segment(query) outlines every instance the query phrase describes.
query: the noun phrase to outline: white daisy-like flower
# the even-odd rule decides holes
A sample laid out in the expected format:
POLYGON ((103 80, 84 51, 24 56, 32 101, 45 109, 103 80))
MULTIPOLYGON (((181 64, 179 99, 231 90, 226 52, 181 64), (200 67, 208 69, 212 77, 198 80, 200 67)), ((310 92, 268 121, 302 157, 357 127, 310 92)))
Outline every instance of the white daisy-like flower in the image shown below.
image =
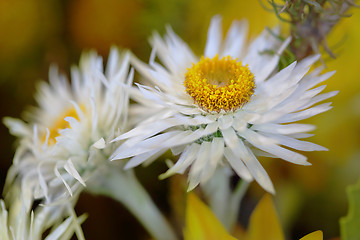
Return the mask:
POLYGON ((71 86, 64 76, 59 75, 57 68, 52 67, 49 72, 50 83, 41 82, 36 97, 39 106, 30 110, 25 117, 28 122, 7 117, 4 121, 9 128, 12 134, 18 137, 20 142, 14 158, 14 163, 8 173, 6 189, 11 189, 12 184, 17 179, 21 180, 21 190, 27 211, 31 206, 33 200, 45 198, 47 204, 61 199, 66 199, 70 196, 77 196, 90 180, 96 180, 96 176, 109 167, 113 168, 118 166, 109 163, 108 159, 115 148, 114 144, 108 144, 108 141, 121 132, 125 131, 126 125, 128 102, 128 95, 124 86, 132 84, 132 70, 129 75, 129 52, 120 53, 114 47, 110 53, 107 67, 104 73, 102 58, 94 52, 90 52, 82 56, 79 69, 75 66, 72 70, 71 86))
POLYGON ((133 98, 141 104, 132 108, 134 113, 145 119, 134 129, 117 137, 114 141, 127 139, 112 156, 112 160, 132 157, 125 167, 130 168, 145 162, 149 163, 170 148, 174 155, 180 155, 179 159, 160 177, 167 177, 177 173, 183 174, 189 167, 189 190, 210 179, 217 167, 230 166, 243 179, 247 181, 256 180, 263 188, 271 193, 275 192, 272 181, 256 157, 263 155, 283 159, 289 162, 302 165, 310 165, 306 157, 290 149, 305 151, 327 150, 323 147, 300 139, 312 136, 306 132, 314 130, 314 125, 294 123, 331 109, 330 103, 316 104, 337 94, 337 91, 320 94, 326 86, 314 87, 328 78, 335 72, 321 74, 321 67, 309 73, 310 66, 318 60, 319 56, 309 57, 298 63, 294 62, 284 69, 277 71, 279 56, 289 43, 290 39, 282 42, 266 30, 247 47, 247 23, 243 21, 234 21, 224 41, 222 40, 221 17, 215 16, 211 22, 204 54, 201 58, 197 57, 183 41, 169 28, 163 40, 157 33, 151 39, 153 51, 148 65, 133 57, 133 65, 153 86, 146 86, 138 84, 139 92, 133 91, 133 98), (163 65, 155 62, 155 55, 160 59, 163 65))

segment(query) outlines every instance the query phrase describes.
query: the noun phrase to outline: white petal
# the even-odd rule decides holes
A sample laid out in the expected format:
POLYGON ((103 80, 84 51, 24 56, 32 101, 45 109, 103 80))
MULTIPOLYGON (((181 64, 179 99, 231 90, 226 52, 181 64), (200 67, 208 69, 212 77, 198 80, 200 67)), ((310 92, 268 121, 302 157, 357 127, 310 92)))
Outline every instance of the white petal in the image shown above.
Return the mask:
POLYGON ((211 143, 209 142, 203 142, 200 146, 200 148, 197 155, 197 159, 195 161, 192 165, 189 174, 189 186, 187 191, 191 191, 193 189, 200 183, 201 179, 201 174, 202 170, 204 171, 208 170, 206 168, 207 163, 210 159, 211 143))
POLYGON ((297 150, 306 151, 327 151, 328 149, 319 145, 315 144, 311 142, 303 141, 298 140, 291 137, 275 134, 264 133, 265 136, 276 139, 280 144, 297 150))
POLYGON ((286 123, 293 122, 305 119, 313 116, 326 111, 330 110, 332 108, 331 103, 326 103, 319 105, 316 106, 309 109, 304 110, 300 112, 294 113, 290 113, 280 118, 275 122, 280 123, 286 123))
POLYGON ((229 29, 224 42, 224 49, 221 56, 230 56, 234 58, 238 58, 243 55, 243 51, 248 33, 248 23, 245 19, 241 21, 233 21, 233 22, 229 29))
POLYGON ((72 191, 70 187, 63 177, 62 176, 58 170, 57 166, 54 167, 54 172, 57 177, 60 178, 66 188, 71 196, 73 196, 73 195, 72 191))
POLYGON ((291 134, 305 132, 312 131, 316 128, 315 127, 314 125, 306 124, 286 124, 288 125, 280 124, 270 123, 267 123, 263 124, 254 124, 251 128, 251 129, 263 132, 273 133, 284 134, 291 134))
POLYGON ((157 149, 152 151, 146 152, 142 154, 137 155, 129 160, 124 167, 125 170, 135 167, 146 161, 151 158, 155 156, 158 156, 160 152, 161 153, 160 155, 165 151, 161 148, 157 149))
POLYGON ((234 120, 232 115, 223 115, 219 117, 218 121, 219 125, 219 129, 226 129, 232 126, 233 122, 233 120, 234 120))
POLYGON ((212 122, 211 120, 203 116, 189 117, 178 114, 171 118, 163 119, 165 120, 160 120, 153 122, 142 124, 126 133, 123 134, 118 137, 111 142, 116 141, 117 141, 137 136, 142 135, 140 136, 144 139, 148 137, 152 136, 162 131, 174 126, 183 125, 195 126, 203 124, 207 124, 212 122))
POLYGON ((338 91, 333 91, 331 92, 330 92, 318 95, 312 98, 310 102, 309 100, 309 103, 303 106, 302 106, 300 110, 308 108, 312 106, 317 103, 327 99, 336 95, 340 92, 338 91))
POLYGON ((199 139, 204 136, 206 136, 212 134, 218 130, 218 123, 216 122, 209 124, 205 127, 205 129, 200 128, 193 132, 191 131, 186 131, 191 134, 187 134, 187 133, 183 136, 181 135, 170 138, 165 142, 162 144, 165 146, 169 147, 169 148, 173 146, 180 145, 193 142, 199 139))
MULTIPOLYGON (((285 68, 271 77, 258 87, 260 88, 263 89, 268 89, 273 90, 275 86, 277 87, 282 85, 283 84, 287 84, 287 80, 290 78, 293 71, 297 63, 296 61, 295 61, 285 68)), ((272 91, 275 92, 277 93, 281 91, 276 90, 278 91, 272 91)), ((289 87, 294 84, 292 84, 287 87, 289 87)))
POLYGON ((208 181, 213 175, 219 163, 223 156, 224 150, 224 142, 223 138, 214 138, 211 143, 210 150, 210 156, 208 160, 206 165, 201 174, 201 182, 202 184, 208 181))
POLYGON ((84 186, 86 186, 86 185, 84 181, 76 169, 71 159, 68 159, 65 165, 64 164, 64 169, 72 176, 77 180, 84 186))
MULTIPOLYGON (((332 72, 323 73, 325 74, 315 77, 317 76, 312 76, 312 72, 305 76, 299 84, 298 91, 304 91, 309 89, 315 86, 331 77, 331 76, 335 74, 335 71, 330 71, 332 72)), ((312 71, 315 72, 315 71, 316 70, 312 71)))
POLYGON ((308 71, 307 69, 312 66, 315 62, 319 60, 321 56, 320 54, 314 54, 316 55, 309 56, 300 61, 297 66, 295 70, 294 74, 297 74, 297 72, 301 72, 306 71, 306 72, 308 71))
POLYGON ((9 117, 5 117, 4 119, 3 117, 3 122, 10 131, 11 134, 15 136, 30 136, 31 134, 31 132, 27 126, 26 123, 18 119, 13 118, 9 117))
POLYGON ((45 239, 46 240, 57 240, 65 233, 72 223, 73 221, 72 217, 69 217, 58 226, 57 226, 55 230, 50 233, 45 239))
POLYGON ((39 183, 40 186, 43 191, 44 196, 48 199, 48 188, 45 180, 43 175, 41 171, 41 167, 42 163, 38 164, 37 169, 38 173, 39 183))
POLYGON ((250 47, 250 50, 244 60, 244 64, 249 64, 250 69, 254 75, 256 84, 260 84, 273 72, 277 65, 279 60, 279 57, 283 51, 287 46, 290 42, 290 38, 286 39, 276 51, 276 53, 274 54, 261 53, 262 51, 275 49, 275 44, 280 41, 276 39, 272 36, 268 36, 271 34, 266 32, 261 35, 254 41, 250 47))
POLYGON ((249 171, 259 184, 267 191, 271 193, 275 193, 275 191, 271 181, 267 173, 261 165, 256 158, 251 152, 251 151, 246 148, 243 143, 236 134, 233 129, 230 128, 222 131, 223 136, 226 144, 234 154, 234 155, 239 157, 243 161, 247 167, 249 171))
POLYGON ((160 179, 163 179, 172 175, 179 172, 185 171, 191 164, 195 159, 199 150, 200 146, 199 144, 195 143, 193 143, 185 148, 184 152, 182 153, 180 157, 177 161, 174 166, 169 169, 168 170, 168 171, 163 174, 160 175, 160 179))
POLYGON ((183 152, 186 146, 186 144, 178 146, 175 146, 170 149, 173 155, 176 156, 183 152))
POLYGON ((207 41, 205 49, 204 56, 212 58, 213 57, 220 52, 220 48, 222 39, 222 35, 221 18, 218 14, 217 16, 213 17, 210 24, 209 31, 208 29, 207 41))
POLYGON ((110 160, 121 159, 131 157, 148 152, 161 148, 163 148, 163 144, 169 138, 182 133, 182 131, 172 131, 174 132, 169 132, 154 136, 154 137, 146 139, 147 140, 142 141, 135 146, 134 147, 132 143, 129 147, 126 143, 126 142, 121 145, 113 154, 110 158, 110 160))
POLYGON ((254 146, 262 150, 270 153, 282 159, 290 162, 295 164, 306 165, 311 165, 310 163, 305 160, 308 159, 304 156, 295 152, 291 151, 274 144, 275 139, 271 139, 257 133, 249 129, 248 130, 242 133, 241 132, 241 136, 245 138, 246 140, 254 146))
POLYGON ((240 158, 241 157, 236 157, 230 148, 226 147, 224 150, 224 155, 227 160, 231 166, 237 174, 239 176, 246 181, 248 181, 248 182, 253 180, 253 178, 249 171, 240 158))
POLYGON ((104 138, 100 138, 99 140, 95 142, 92 146, 98 149, 104 149, 106 145, 104 138))
POLYGON ((302 133, 296 133, 294 134, 290 134, 287 136, 292 137, 297 139, 308 138, 314 136, 314 134, 302 133))

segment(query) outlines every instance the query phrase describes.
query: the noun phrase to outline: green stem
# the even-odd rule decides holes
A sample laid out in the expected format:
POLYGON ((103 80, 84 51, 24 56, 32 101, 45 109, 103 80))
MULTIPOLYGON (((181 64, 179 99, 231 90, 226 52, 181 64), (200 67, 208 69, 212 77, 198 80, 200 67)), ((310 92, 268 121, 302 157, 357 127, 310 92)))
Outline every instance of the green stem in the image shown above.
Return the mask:
POLYGON ((217 169, 214 175, 203 187, 204 192, 206 197, 213 212, 219 220, 229 232, 232 230, 236 223, 242 199, 245 194, 249 184, 247 181, 240 180, 238 184, 233 192, 231 192, 230 185, 230 178, 231 176, 225 167, 224 169, 217 169))
POLYGON ((235 189, 230 199, 230 203, 228 206, 228 219, 229 229, 233 229, 235 227, 241 204, 243 198, 248 188, 249 184, 250 183, 243 180, 240 180, 235 189))
POLYGON ((177 239, 176 235, 153 201, 147 192, 139 182, 132 170, 124 171, 114 167, 110 167, 107 175, 102 175, 102 177, 97 179, 95 184, 89 184, 88 191, 95 194, 99 194, 111 197, 124 205, 139 221, 154 239, 163 240, 173 240, 177 239))

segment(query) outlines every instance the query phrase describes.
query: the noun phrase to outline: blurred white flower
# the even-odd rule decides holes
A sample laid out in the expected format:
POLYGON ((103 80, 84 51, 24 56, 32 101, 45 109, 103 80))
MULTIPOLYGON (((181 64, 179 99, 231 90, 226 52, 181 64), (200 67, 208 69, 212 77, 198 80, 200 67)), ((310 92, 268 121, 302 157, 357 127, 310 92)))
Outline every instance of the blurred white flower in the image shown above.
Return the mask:
POLYGON ((318 60, 319 56, 312 56, 300 62, 295 62, 278 72, 277 67, 280 55, 289 43, 290 39, 282 42, 266 30, 248 46, 246 45, 247 33, 247 22, 234 21, 224 41, 222 40, 221 17, 215 16, 211 22, 204 54, 200 59, 188 47, 169 27, 163 40, 157 33, 151 39, 153 51, 148 65, 133 57, 133 65, 152 86, 138 85, 140 92, 133 91, 133 98, 141 104, 132 107, 132 112, 138 116, 139 125, 130 131, 119 136, 114 141, 127 139, 112 156, 112 160, 132 157, 125 167, 131 168, 145 162, 149 163, 170 148, 175 156, 181 154, 178 159, 162 177, 167 177, 176 173, 183 174, 189 167, 189 190, 209 180, 218 166, 230 166, 243 179, 247 181, 255 180, 266 190, 274 194, 274 188, 267 173, 256 157, 262 155, 283 159, 295 164, 310 165, 305 156, 290 150, 313 151, 326 150, 326 148, 299 139, 309 137, 308 131, 314 130, 314 125, 293 123, 331 109, 330 103, 316 104, 337 94, 337 91, 320 94, 326 86, 314 87, 328 78, 335 72, 320 74, 320 68, 308 73, 311 66, 318 60), (162 64, 155 62, 155 55, 161 60, 162 64))
POLYGON ((51 67, 49 73, 50 83, 40 82, 36 98, 39 107, 33 107, 25 116, 27 123, 17 119, 5 118, 4 122, 9 128, 11 133, 19 138, 20 142, 14 158, 14 163, 8 173, 6 188, 11 190, 11 186, 18 178, 21 182, 21 190, 27 211, 31 207, 33 199, 45 198, 47 203, 78 195, 90 180, 96 180, 95 174, 99 174, 108 167, 118 167, 108 162, 108 158, 114 150, 114 144, 108 144, 109 139, 113 138, 115 134, 125 131, 127 118, 128 96, 125 85, 131 85, 133 73, 129 73, 129 52, 120 53, 114 47, 110 53, 106 69, 104 73, 102 58, 93 51, 82 55, 79 68, 73 67, 71 73, 71 86, 65 77, 59 74, 56 67, 51 67))
MULTIPOLYGON (((71 204, 59 206, 38 206, 30 212, 26 211, 25 207, 20 199, 20 194, 18 186, 13 186, 11 192, 11 196, 8 196, 8 202, 10 203, 8 211, 4 201, 0 198, 0 240, 27 240, 25 239, 37 240, 45 239, 46 240, 71 239, 75 232, 79 230, 80 224, 85 220, 86 216, 84 215, 77 218, 72 208, 71 204)), ((82 238, 82 232, 80 232, 78 237, 82 238)))

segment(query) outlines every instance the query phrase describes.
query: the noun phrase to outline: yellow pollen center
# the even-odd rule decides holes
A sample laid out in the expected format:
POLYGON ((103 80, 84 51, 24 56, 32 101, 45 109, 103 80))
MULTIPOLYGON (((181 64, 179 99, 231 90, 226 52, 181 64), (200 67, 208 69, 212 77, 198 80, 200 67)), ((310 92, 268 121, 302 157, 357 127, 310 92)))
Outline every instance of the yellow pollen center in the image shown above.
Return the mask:
POLYGON ((243 67, 241 62, 237 62, 237 59, 233 59, 229 56, 221 58, 220 60, 217 54, 213 59, 202 57, 198 63, 189 68, 185 76, 184 84, 187 92, 201 108, 208 112, 233 111, 241 107, 250 100, 255 88, 254 77, 247 65, 243 67))
MULTIPOLYGON (((56 143, 56 139, 55 138, 59 136, 59 131, 63 129, 70 128, 70 124, 67 121, 63 120, 67 117, 72 117, 78 120, 78 115, 74 107, 63 113, 56 121, 55 120, 53 126, 49 127, 49 133, 48 144, 54 144, 56 143)), ((43 136, 43 142, 45 142, 47 134, 46 132, 43 136)), ((81 109, 83 110, 82 106, 81 109)))

